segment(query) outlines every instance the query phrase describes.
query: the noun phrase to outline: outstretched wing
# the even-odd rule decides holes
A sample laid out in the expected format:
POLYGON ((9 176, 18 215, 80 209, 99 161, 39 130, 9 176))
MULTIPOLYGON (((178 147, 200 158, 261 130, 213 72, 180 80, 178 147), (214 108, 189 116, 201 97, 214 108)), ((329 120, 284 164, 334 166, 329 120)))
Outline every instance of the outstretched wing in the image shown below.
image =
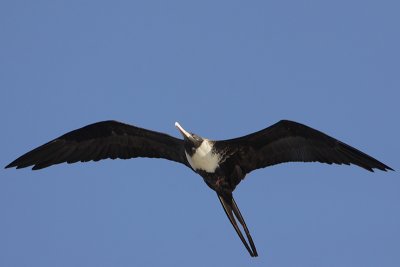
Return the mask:
POLYGON ((56 164, 65 162, 69 163, 93 161, 97 161, 108 158, 113 159, 119 158, 126 159, 138 157, 163 158, 184 164, 189 167, 184 152, 183 140, 178 139, 165 134, 140 128, 130 125, 115 121, 104 121, 88 125, 79 129, 69 132, 21 156, 5 167, 8 168, 12 167, 21 168, 33 166, 33 170, 41 169, 56 164))
POLYGON ((318 162, 330 164, 355 164, 369 171, 376 169, 384 171, 393 169, 370 156, 344 143, 308 126, 296 122, 283 120, 261 131, 245 136, 239 138, 216 142, 216 144, 230 144, 230 147, 234 148, 233 156, 237 158, 237 164, 247 173, 253 170, 285 162, 318 162))

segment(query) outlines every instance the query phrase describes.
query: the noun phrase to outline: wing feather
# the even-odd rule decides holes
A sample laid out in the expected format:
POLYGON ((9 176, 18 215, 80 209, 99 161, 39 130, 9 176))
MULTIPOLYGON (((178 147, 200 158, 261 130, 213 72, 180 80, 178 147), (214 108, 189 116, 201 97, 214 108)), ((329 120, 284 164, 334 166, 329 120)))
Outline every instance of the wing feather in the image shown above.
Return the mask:
POLYGON ((247 173, 255 169, 262 168, 269 166, 286 162, 318 162, 330 164, 355 164, 369 171, 376 169, 384 171, 393 169, 372 157, 338 140, 308 126, 296 122, 283 120, 265 129, 246 136, 233 139, 216 142, 219 145, 225 145, 229 144, 235 151, 233 154, 237 157, 237 164, 247 173))
POLYGON ((67 133, 51 141, 28 152, 7 165, 6 168, 14 167, 19 168, 24 168, 32 165, 34 170, 45 168, 55 164, 66 162, 69 163, 93 161, 97 161, 108 158, 113 159, 126 159, 139 157, 162 158, 188 165, 184 152, 183 140, 178 139, 163 133, 152 131, 115 121, 104 121, 92 124, 67 133))

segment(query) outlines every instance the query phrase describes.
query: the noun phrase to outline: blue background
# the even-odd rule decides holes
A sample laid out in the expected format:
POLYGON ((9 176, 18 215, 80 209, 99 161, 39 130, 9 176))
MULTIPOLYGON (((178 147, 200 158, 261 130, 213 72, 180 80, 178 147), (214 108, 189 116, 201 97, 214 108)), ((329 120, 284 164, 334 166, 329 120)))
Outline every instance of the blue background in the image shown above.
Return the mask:
MULTIPOLYGON (((114 119, 179 136, 173 122, 179 121, 186 129, 212 139, 227 139, 259 130, 282 119, 291 119, 310 125, 356 147, 399 170, 400 30, 399 1, 77 1, 4 1, 0 2, 0 67, 1 161, 2 167, 29 150, 66 132, 96 121, 114 119)), ((163 160, 136 159, 71 165, 64 164, 35 172, 28 170, 0 170, 0 266, 348 266, 400 266, 400 181, 398 172, 369 172, 356 167, 293 163, 280 165, 253 172, 238 186, 235 196, 256 243, 260 257, 252 260, 240 242, 215 196, 198 176, 184 166, 163 160)))

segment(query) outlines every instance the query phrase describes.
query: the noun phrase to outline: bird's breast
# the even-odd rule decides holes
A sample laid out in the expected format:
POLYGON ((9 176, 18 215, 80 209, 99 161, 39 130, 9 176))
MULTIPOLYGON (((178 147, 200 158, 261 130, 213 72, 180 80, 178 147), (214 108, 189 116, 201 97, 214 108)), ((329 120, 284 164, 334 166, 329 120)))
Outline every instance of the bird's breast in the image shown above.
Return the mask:
POLYGON ((220 159, 219 155, 213 152, 212 147, 212 145, 206 140, 198 147, 193 155, 189 155, 185 150, 185 154, 189 163, 194 170, 201 170, 210 173, 214 173, 217 168, 219 167, 220 159))

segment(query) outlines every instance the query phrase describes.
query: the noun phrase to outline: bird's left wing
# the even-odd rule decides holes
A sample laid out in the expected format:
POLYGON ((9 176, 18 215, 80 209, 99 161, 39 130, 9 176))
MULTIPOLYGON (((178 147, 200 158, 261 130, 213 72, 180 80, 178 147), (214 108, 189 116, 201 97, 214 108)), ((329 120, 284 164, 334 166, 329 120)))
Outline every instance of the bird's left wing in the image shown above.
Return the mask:
POLYGON ((251 172, 252 170, 286 162, 318 162, 332 164, 354 164, 370 171, 377 169, 385 171, 393 169, 363 152, 321 132, 305 125, 295 122, 286 120, 282 120, 275 124, 262 130, 249 135, 233 139, 221 141, 217 141, 215 145, 220 145, 223 147, 230 147, 233 151, 229 152, 237 159, 237 163, 245 173, 251 172))
POLYGON ((12 167, 21 168, 33 166, 33 170, 41 169, 56 164, 65 162, 69 163, 93 161, 97 161, 108 158, 113 159, 119 158, 126 159, 139 157, 162 158, 181 163, 189 167, 184 151, 183 140, 172 137, 166 134, 148 130, 119 122, 115 121, 101 121, 67 133, 21 156, 5 167, 8 168, 12 167))

